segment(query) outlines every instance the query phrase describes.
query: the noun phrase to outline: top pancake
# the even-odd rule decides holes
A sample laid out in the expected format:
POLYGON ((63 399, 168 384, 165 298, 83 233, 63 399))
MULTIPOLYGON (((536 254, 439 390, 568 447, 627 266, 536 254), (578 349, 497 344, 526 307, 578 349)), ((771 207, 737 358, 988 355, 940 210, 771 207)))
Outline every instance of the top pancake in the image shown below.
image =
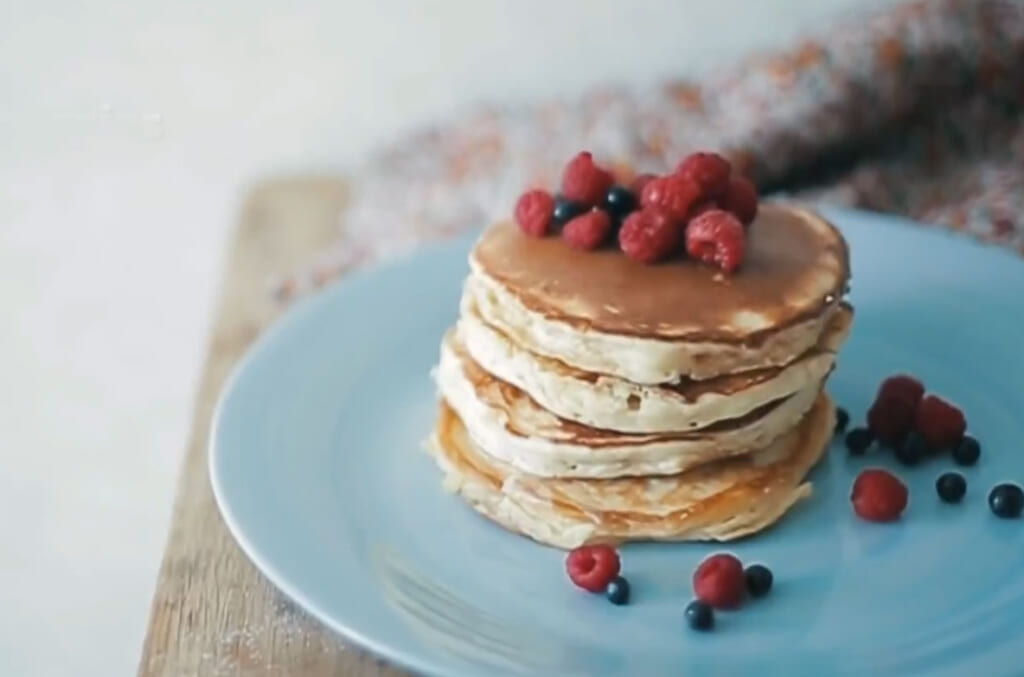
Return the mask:
POLYGON ((788 205, 763 204, 748 232, 746 257, 740 269, 732 275, 688 259, 676 258, 653 266, 634 262, 612 245, 589 253, 572 249, 559 237, 536 238, 525 235, 512 223, 498 223, 483 234, 470 256, 474 273, 487 277, 517 299, 525 308, 546 318, 601 333, 659 339, 722 342, 753 342, 763 335, 818 316, 842 297, 849 277, 848 251, 843 238, 831 224, 812 212, 788 205))

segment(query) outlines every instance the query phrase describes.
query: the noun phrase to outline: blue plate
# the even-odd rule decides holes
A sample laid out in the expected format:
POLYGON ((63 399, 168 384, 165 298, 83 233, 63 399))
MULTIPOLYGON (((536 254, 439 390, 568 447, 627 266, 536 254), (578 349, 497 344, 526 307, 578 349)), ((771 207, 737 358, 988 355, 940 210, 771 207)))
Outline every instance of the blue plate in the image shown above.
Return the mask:
POLYGON ((829 386, 834 397, 861 421, 881 378, 899 370, 918 374, 933 391, 961 404, 984 449, 979 465, 963 470, 969 487, 963 505, 941 504, 933 487, 937 475, 953 467, 947 456, 901 472, 911 489, 910 505, 900 524, 861 523, 852 513, 847 494, 853 477, 863 466, 894 466, 890 456, 877 452, 850 459, 838 442, 813 474, 816 494, 769 532, 723 548, 772 567, 777 583, 771 595, 736 612, 719 614, 713 634, 692 633, 684 623, 683 610, 691 595, 690 576, 697 562, 722 546, 699 544, 634 545, 623 548, 624 573, 633 585, 633 603, 621 608, 575 589, 563 575, 563 554, 495 527, 441 489, 439 470, 421 448, 436 416, 435 394, 429 376, 443 331, 454 321, 470 238, 422 251, 411 258, 356 275, 300 304, 259 341, 237 368, 219 403, 210 447, 211 481, 224 518, 246 553, 275 585, 330 628, 400 665, 428 674, 660 675, 1021 674, 1024 663, 1024 520, 998 520, 987 510, 986 492, 999 481, 1024 481, 1024 264, 1006 252, 877 214, 828 210, 848 238, 854 255, 855 328, 829 386))

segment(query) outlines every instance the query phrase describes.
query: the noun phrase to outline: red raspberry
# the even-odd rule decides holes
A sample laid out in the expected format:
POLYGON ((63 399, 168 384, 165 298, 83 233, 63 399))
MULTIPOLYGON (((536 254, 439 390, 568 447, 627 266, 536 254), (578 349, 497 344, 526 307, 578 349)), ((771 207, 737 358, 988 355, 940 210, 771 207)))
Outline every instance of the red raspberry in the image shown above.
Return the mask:
POLYGON ((886 378, 880 385, 876 399, 879 400, 886 396, 897 396, 908 401, 916 407, 924 395, 925 389, 924 385, 918 380, 908 375, 899 374, 886 378))
POLYGON ((691 220, 686 230, 686 249, 690 256, 705 263, 717 265, 725 271, 731 273, 739 267, 744 258, 746 242, 743 226, 733 214, 717 209, 704 212, 691 220))
POLYGON ((851 501, 856 514, 866 520, 876 522, 888 522, 897 520, 907 505, 908 491, 905 485, 894 475, 883 469, 873 468, 863 470, 854 481, 851 493, 851 501))
POLYGON ((572 248, 584 250, 591 250, 600 247, 607 239, 612 229, 611 219, 607 212, 598 209, 594 209, 569 221, 565 226, 561 235, 572 248))
POLYGON ((665 210, 655 206, 650 206, 634 212, 626 218, 619 233, 619 243, 622 250, 628 257, 642 263, 652 263, 664 259, 678 249, 682 236, 682 229, 665 210))
POLYGON ((704 198, 715 198, 724 194, 729 186, 729 180, 731 172, 731 165, 725 158, 716 153, 697 152, 688 156, 676 167, 676 174, 685 177, 697 184, 704 198))
POLYGON ((635 177, 631 183, 630 188, 634 195, 641 195, 644 187, 652 180, 656 178, 656 175, 648 173, 643 173, 635 177))
POLYGON ((566 165, 562 178, 561 191, 564 196, 570 200, 578 202, 586 206, 593 206, 601 204, 608 190, 614 182, 614 178, 611 173, 595 164, 591 152, 584 151, 578 154, 566 165))
POLYGON ((591 592, 602 592, 613 579, 617 577, 620 571, 620 559, 615 549, 607 545, 590 545, 577 548, 569 553, 565 561, 566 570, 569 577, 576 586, 591 592))
POLYGON ((867 417, 868 428, 882 444, 893 447, 901 443, 914 426, 916 408, 914 403, 900 394, 883 394, 874 403, 868 412, 867 417))
POLYGON ((720 201, 722 208, 732 213, 745 225, 749 225, 757 215, 758 207, 758 196, 756 188, 750 180, 741 176, 731 176, 728 186, 720 201))
POLYGON ((517 201, 514 213, 515 219, 521 230, 531 236, 540 237, 546 235, 551 224, 554 207, 554 201, 552 197, 547 191, 538 189, 528 191, 521 195, 517 201))
POLYGON ((967 425, 963 412, 952 404, 934 395, 929 395, 921 400, 917 407, 915 421, 915 428, 928 443, 933 450, 938 450, 954 446, 963 438, 967 425))
POLYGON ((685 221, 692 207, 696 204, 700 197, 700 189, 694 182, 677 175, 670 175, 651 179, 644 187, 640 195, 640 202, 642 206, 659 206, 668 212, 671 217, 681 224, 685 221))
POLYGON ((700 563, 693 575, 693 586, 696 598, 714 608, 727 609, 739 607, 742 603, 746 587, 743 566, 739 559, 730 554, 720 553, 709 556, 700 563))

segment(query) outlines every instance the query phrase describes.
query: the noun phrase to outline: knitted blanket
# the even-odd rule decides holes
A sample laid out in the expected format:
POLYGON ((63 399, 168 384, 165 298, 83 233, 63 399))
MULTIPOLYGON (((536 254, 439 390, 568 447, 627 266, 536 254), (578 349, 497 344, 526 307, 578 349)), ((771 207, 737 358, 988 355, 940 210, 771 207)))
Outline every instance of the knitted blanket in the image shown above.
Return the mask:
POLYGON ((439 126, 417 130, 371 156, 356 175, 352 202, 342 219, 335 244, 306 270, 286 277, 276 288, 282 300, 325 283, 347 270, 400 253, 424 241, 448 237, 510 214, 516 196, 529 184, 554 185, 567 158, 586 148, 619 173, 667 170, 692 149, 719 149, 758 184, 762 192, 906 215, 924 223, 956 229, 1024 253, 1024 2, 1012 0, 919 0, 841 25, 780 52, 757 54, 697 82, 671 81, 645 89, 609 86, 596 89, 579 98, 514 108, 483 109, 439 126))

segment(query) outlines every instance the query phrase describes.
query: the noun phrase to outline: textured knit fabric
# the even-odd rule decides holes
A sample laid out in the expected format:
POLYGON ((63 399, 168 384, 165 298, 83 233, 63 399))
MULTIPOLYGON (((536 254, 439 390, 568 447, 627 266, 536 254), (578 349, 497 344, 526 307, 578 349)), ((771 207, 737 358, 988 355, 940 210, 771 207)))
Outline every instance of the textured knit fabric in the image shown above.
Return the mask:
POLYGON ((755 55, 699 82, 672 81, 650 89, 598 88, 579 99, 553 101, 527 107, 482 110, 439 126, 413 132, 370 157, 357 174, 351 204, 340 223, 337 241, 306 271, 286 278, 277 289, 282 298, 322 285, 348 269, 405 251, 423 241, 447 237, 510 215, 515 198, 527 185, 555 186, 566 159, 586 148, 621 174, 667 171, 692 149, 721 149, 767 193, 788 193, 811 200, 900 214, 931 224, 967 231, 977 237, 1024 253, 1024 2, 1011 0, 930 0, 914 2, 845 24, 781 52, 755 55))

